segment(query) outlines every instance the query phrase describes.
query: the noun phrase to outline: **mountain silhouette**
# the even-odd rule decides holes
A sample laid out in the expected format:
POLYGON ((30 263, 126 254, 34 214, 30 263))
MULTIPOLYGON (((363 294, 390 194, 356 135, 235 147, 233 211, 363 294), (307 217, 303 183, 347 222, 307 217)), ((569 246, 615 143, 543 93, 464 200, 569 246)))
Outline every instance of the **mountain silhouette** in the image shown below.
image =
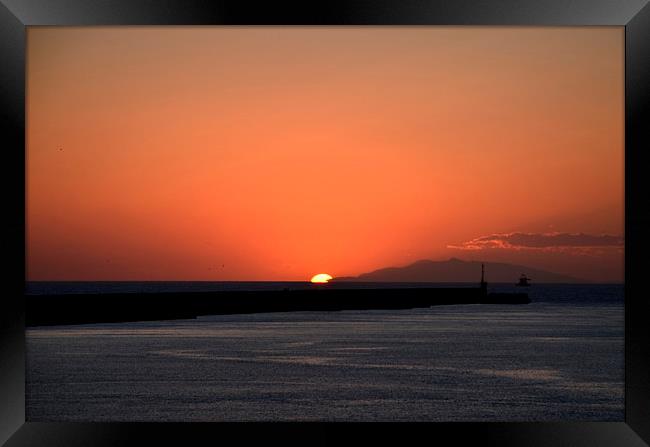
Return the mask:
POLYGON ((443 261, 421 260, 403 267, 392 267, 379 269, 371 272, 361 274, 355 277, 337 277, 331 281, 395 282, 469 282, 476 283, 480 281, 481 273, 481 264, 485 264, 485 281, 495 283, 516 283, 522 273, 530 277, 533 283, 583 283, 588 281, 569 276, 541 270, 525 266, 505 263, 473 261, 465 261, 455 258, 443 261))

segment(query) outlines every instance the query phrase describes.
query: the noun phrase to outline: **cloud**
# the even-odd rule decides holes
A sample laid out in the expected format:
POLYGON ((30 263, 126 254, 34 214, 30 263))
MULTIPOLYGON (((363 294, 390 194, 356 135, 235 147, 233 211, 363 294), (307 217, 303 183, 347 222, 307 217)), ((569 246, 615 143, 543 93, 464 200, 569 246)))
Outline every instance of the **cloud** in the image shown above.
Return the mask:
POLYGON ((599 235, 592 235, 581 233, 530 233, 514 232, 512 233, 493 234, 486 236, 482 236, 457 245, 448 245, 447 247, 452 249, 467 250, 501 249, 512 250, 566 251, 583 252, 590 252, 613 248, 622 250, 624 245, 624 237, 603 234, 599 235))

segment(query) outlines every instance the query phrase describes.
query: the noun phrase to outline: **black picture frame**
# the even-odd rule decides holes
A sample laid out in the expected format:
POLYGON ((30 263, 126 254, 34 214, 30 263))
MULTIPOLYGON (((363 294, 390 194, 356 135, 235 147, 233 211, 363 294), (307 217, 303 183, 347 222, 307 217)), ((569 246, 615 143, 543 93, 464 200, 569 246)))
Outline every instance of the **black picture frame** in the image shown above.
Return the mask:
POLYGON ((215 444, 234 434, 240 442, 254 438, 268 442, 330 442, 354 434, 362 434, 366 442, 414 440, 417 433, 426 442, 439 442, 442 438, 452 445, 467 444, 552 446, 641 446, 650 443, 650 384, 649 314, 644 281, 644 258, 649 249, 650 201, 645 195, 650 177, 644 171, 649 166, 648 109, 650 86, 650 11, 647 0, 359 0, 355 1, 317 0, 306 2, 229 0, 0 0, 0 122, 2 141, 3 230, 2 308, 0 314, 0 442, 10 446, 38 445, 95 446, 153 444, 215 444), (25 422, 25 341, 24 336, 25 220, 25 39, 27 26, 52 25, 257 25, 451 25, 576 26, 613 25, 625 28, 625 421, 608 423, 566 422, 488 423, 374 424, 255 423, 253 428, 243 424, 149 423, 43 423, 25 422))

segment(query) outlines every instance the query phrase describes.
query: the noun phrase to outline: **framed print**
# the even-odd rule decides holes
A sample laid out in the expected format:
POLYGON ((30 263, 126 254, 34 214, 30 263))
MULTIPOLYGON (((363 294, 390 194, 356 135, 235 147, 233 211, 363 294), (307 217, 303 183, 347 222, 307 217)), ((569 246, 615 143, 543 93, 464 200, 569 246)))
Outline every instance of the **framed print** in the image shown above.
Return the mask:
POLYGON ((417 436, 463 444, 526 445, 648 445, 648 313, 644 281, 650 212, 646 189, 650 8, 645 0, 611 1, 369 2, 266 3, 262 2, 1 0, 2 118, 5 155, 5 309, 2 313, 0 440, 8 445, 126 445, 213 441, 229 434, 243 439, 337 439, 356 434, 372 441, 417 436))

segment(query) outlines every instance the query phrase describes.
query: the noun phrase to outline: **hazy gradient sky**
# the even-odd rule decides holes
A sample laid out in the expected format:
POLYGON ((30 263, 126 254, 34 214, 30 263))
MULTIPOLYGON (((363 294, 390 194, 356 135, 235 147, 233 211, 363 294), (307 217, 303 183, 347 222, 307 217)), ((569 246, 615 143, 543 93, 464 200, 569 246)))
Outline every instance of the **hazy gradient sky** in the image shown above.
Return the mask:
POLYGON ((516 262, 589 279, 623 280, 624 36, 622 27, 547 28, 453 27, 171 27, 113 27, 68 28, 30 27, 28 32, 27 109, 27 268, 29 280, 304 280, 321 271, 340 277, 423 259, 459 258, 516 262))

